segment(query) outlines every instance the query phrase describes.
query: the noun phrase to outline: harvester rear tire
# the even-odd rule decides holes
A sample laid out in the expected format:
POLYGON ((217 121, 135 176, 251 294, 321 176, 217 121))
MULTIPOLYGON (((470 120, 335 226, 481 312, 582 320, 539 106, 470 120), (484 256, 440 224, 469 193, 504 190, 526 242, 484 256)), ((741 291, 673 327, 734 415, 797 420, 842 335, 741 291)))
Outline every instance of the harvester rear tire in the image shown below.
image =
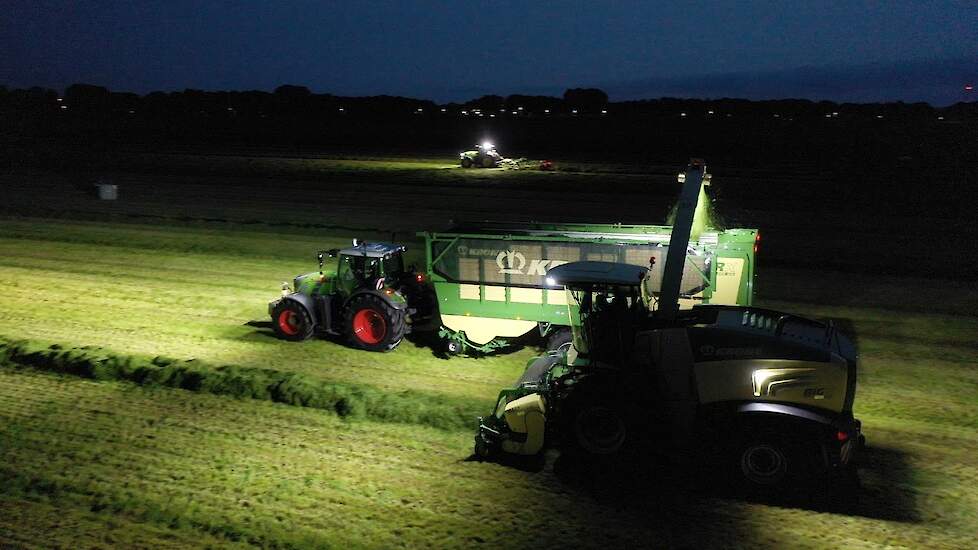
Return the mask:
POLYGON ((396 348, 403 338, 406 330, 404 311, 396 309, 382 299, 372 294, 363 294, 352 298, 346 309, 345 322, 346 333, 352 346, 369 351, 387 352, 396 348))
POLYGON ((304 341, 313 335, 315 325, 309 313, 304 306, 293 300, 283 299, 274 308, 272 314, 273 329, 278 337, 290 341, 304 341))
POLYGON ((732 445, 727 455, 728 465, 736 485, 749 493, 762 495, 779 493, 786 488, 798 486, 812 478, 814 451, 800 439, 773 431, 766 430, 750 433, 743 433, 739 443, 732 445))

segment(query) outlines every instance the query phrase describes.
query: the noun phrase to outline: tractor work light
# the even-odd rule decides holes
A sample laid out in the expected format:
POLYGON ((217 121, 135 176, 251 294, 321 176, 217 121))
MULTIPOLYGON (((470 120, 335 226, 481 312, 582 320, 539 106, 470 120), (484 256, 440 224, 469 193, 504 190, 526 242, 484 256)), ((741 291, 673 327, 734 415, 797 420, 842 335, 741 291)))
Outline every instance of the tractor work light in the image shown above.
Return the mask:
POLYGON ((491 149, 493 148, 493 144, 491 142, 487 141, 486 141, 482 143, 482 148, 485 149, 491 149))

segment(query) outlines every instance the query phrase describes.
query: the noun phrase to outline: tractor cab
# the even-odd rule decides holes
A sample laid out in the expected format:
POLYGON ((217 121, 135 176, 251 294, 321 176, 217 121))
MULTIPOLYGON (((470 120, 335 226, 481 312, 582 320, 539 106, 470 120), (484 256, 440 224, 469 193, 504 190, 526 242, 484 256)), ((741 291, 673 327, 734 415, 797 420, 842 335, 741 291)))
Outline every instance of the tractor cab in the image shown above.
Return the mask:
POLYGON ((328 251, 330 256, 338 256, 338 262, 336 276, 340 290, 350 293, 359 288, 371 287, 379 290, 389 283, 393 283, 404 277, 405 271, 403 258, 404 246, 385 243, 358 243, 353 246, 345 249, 328 251))

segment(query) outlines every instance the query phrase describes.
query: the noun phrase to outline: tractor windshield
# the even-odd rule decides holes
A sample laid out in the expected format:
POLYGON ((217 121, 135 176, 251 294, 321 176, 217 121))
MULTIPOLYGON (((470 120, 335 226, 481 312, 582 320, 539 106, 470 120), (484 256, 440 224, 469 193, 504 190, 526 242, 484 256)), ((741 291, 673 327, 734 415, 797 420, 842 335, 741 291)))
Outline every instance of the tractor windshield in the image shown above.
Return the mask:
POLYGON ((383 260, 383 272, 386 277, 396 276, 404 272, 404 266, 402 254, 398 253, 385 257, 383 260))

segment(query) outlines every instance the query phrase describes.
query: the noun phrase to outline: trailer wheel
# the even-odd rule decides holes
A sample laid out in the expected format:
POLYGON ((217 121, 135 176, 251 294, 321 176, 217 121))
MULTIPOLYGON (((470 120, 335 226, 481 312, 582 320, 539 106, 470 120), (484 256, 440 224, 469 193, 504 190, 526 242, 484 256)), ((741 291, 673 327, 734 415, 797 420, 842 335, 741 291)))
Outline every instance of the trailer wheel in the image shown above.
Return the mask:
POLYGON ((445 346, 445 350, 447 354, 452 355, 458 355, 462 353, 462 349, 463 347, 461 343, 453 339, 451 339, 446 341, 445 346))
POLYGON ((403 338, 405 331, 405 316, 403 311, 395 309, 379 297, 369 294, 365 294, 353 297, 346 309, 345 324, 349 340, 353 346, 370 351, 390 351, 397 347, 403 338))
POLYGON ((464 168, 471 168, 473 164, 473 163, 471 159, 467 157, 461 159, 461 167, 464 168))
POLYGON ((294 341, 300 341, 305 340, 312 336, 314 329, 314 324, 310 315, 305 307, 293 300, 283 299, 272 311, 272 322, 274 330, 277 336, 285 340, 294 341))

